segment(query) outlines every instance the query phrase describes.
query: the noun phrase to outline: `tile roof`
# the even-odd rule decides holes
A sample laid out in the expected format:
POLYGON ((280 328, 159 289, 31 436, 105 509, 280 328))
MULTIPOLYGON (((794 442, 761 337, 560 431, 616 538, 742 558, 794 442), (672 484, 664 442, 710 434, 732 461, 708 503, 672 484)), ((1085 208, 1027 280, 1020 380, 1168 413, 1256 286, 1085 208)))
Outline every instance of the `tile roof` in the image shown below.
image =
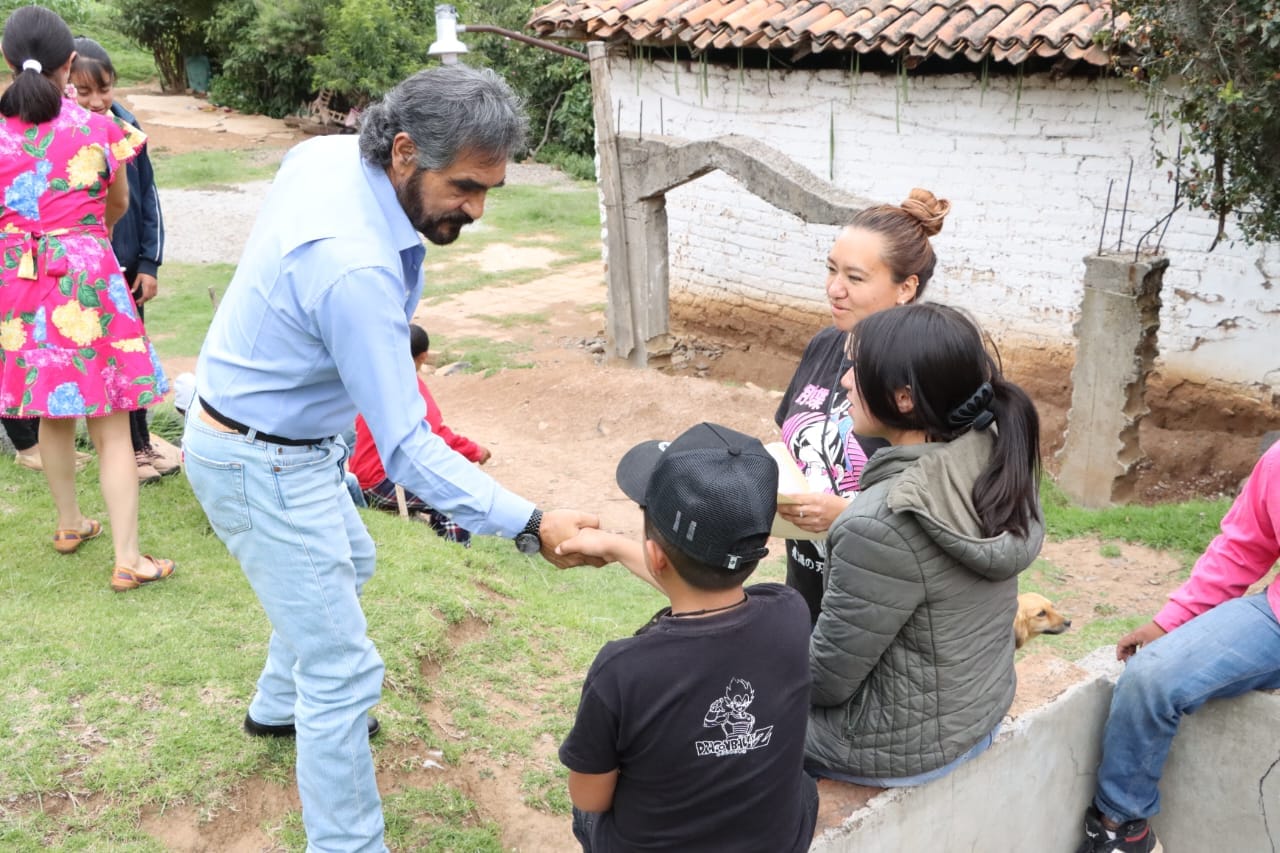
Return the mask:
POLYGON ((543 37, 685 46, 694 51, 751 47, 792 52, 794 59, 813 53, 854 51, 904 57, 910 67, 931 57, 979 62, 988 57, 1018 65, 1032 56, 1107 65, 1108 54, 1093 38, 1113 27, 1122 31, 1128 23, 1128 14, 1113 17, 1107 0, 554 0, 534 10, 528 26, 543 37))

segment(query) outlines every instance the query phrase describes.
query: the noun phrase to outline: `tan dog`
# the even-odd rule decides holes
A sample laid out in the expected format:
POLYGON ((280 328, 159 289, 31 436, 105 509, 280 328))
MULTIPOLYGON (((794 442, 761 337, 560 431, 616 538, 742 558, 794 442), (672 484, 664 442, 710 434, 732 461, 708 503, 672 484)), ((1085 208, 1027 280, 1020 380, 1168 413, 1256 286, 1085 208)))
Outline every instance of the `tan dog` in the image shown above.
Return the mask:
POLYGON ((1041 634, 1061 634, 1068 630, 1071 625, 1071 621, 1058 612, 1050 601, 1041 595, 1033 593, 1025 593, 1018 596, 1018 609, 1014 622, 1015 648, 1020 648, 1030 639, 1041 634))

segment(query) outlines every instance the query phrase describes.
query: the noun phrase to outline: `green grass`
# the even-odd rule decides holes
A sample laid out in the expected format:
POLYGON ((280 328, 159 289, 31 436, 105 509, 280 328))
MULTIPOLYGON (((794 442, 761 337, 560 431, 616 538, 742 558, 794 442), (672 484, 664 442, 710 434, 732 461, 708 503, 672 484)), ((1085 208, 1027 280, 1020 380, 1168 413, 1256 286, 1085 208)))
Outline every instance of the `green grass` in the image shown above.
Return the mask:
MULTIPOLYGON (((54 512, 42 478, 6 462, 0 469, 0 554, 21 555, 1 576, 0 618, 6 626, 6 651, 0 660, 0 848, 160 850, 137 829, 140 809, 188 804, 211 812, 227 805, 241 779, 258 774, 287 783, 293 746, 244 738, 238 727, 264 655, 269 626, 234 561, 209 529, 184 477, 169 478, 142 491, 142 545, 178 560, 178 575, 162 584, 120 596, 109 591, 110 543, 103 537, 65 558, 48 547, 54 512), (40 811, 40 800, 65 802, 62 791, 89 805, 50 816, 40 811)), ((510 756, 531 759, 543 733, 563 736, 576 704, 580 676, 603 641, 630 633, 658 607, 658 595, 617 568, 557 571, 517 554, 507 541, 480 539, 471 551, 443 543, 426 528, 381 513, 364 514, 379 548, 379 570, 363 595, 371 633, 387 665, 386 691, 378 712, 387 727, 374 753, 417 742, 443 750, 451 761, 478 752, 500 763, 510 756), (449 710, 451 738, 443 741, 426 719, 423 703, 429 699, 449 710), (464 625, 469 641, 455 645, 450 635, 464 625), (431 661, 438 674, 423 678, 422 661, 431 661)), ((395 849, 500 850, 498 829, 480 820, 461 790, 438 786, 387 797, 388 841, 395 849)), ((557 768, 545 762, 522 782, 530 804, 562 814, 565 803, 557 768)), ((103 517, 92 465, 80 488, 86 513, 103 517)), ((287 822, 275 829, 277 842, 298 850, 301 840, 287 822)))
POLYGON ((545 325, 550 319, 550 312, 539 312, 535 313, 515 313, 500 315, 473 315, 478 319, 483 320, 499 328, 508 329, 530 326, 545 325))
POLYGON ((238 183, 267 180, 273 177, 285 152, 284 149, 267 148, 248 151, 242 150, 198 151, 178 154, 159 148, 151 154, 158 186, 168 189, 224 189, 238 183))
POLYGON ((428 249, 425 296, 428 304, 436 304, 453 295, 481 288, 522 284, 542 278, 552 271, 599 260, 600 223, 597 193, 591 184, 569 187, 521 186, 503 187, 489 193, 483 218, 476 224, 464 230, 456 242, 447 246, 433 246, 428 249), (487 270, 482 268, 476 254, 493 243, 545 248, 555 252, 560 257, 546 265, 510 270, 487 270))
POLYGON ((1041 494, 1048 534, 1057 540, 1093 535, 1105 540, 1117 540, 1177 552, 1188 568, 1217 533, 1219 522, 1231 504, 1227 498, 1210 501, 1199 500, 1173 504, 1119 506, 1097 510, 1090 510, 1073 505, 1050 479, 1044 478, 1041 494))
MULTIPOLYGON (((569 244, 582 240, 598 242, 600 234, 599 203, 596 188, 590 185, 580 185, 573 187, 521 186, 507 187, 491 192, 483 220, 490 228, 516 235, 536 233, 551 235, 559 242, 569 244)), ((590 256, 595 257, 594 246, 590 256)))
POLYGON ((494 341, 481 337, 467 337, 452 339, 441 337, 439 345, 433 342, 433 357, 436 364, 443 365, 459 362, 466 363, 465 371, 471 373, 483 372, 486 377, 505 369, 528 369, 534 366, 532 362, 520 360, 517 356, 529 350, 529 345, 511 342, 494 341))
POLYGON ((220 300, 236 269, 232 264, 194 264, 167 262, 159 270, 160 289, 158 297, 146 306, 147 329, 163 358, 195 357, 198 353, 213 315, 213 303, 210 297, 210 287, 220 300))

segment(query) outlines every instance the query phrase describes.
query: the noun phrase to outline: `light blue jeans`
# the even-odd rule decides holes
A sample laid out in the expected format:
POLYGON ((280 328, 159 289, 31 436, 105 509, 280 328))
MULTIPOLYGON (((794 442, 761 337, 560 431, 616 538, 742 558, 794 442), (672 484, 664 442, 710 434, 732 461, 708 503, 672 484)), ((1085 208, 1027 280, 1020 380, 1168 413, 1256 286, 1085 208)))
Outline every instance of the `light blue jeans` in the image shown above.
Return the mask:
POLYGON ((296 731, 296 771, 310 853, 382 853, 384 826, 367 731, 367 712, 379 701, 384 665, 368 636, 358 596, 375 569, 375 547, 346 490, 339 467, 341 444, 330 440, 303 447, 276 445, 211 428, 200 416, 198 401, 186 420, 183 442, 186 474, 215 531, 239 563, 273 627, 267 657, 248 715, 261 724, 295 723, 296 731))
POLYGON ((1280 689, 1280 627, 1264 593, 1226 601, 1150 644, 1130 659, 1115 688, 1103 740, 1103 757, 1099 769, 1095 804, 1107 818, 1119 822, 1149 817, 1159 812, 1158 783, 1182 715, 1196 711, 1209 699, 1234 697, 1256 689, 1280 689))

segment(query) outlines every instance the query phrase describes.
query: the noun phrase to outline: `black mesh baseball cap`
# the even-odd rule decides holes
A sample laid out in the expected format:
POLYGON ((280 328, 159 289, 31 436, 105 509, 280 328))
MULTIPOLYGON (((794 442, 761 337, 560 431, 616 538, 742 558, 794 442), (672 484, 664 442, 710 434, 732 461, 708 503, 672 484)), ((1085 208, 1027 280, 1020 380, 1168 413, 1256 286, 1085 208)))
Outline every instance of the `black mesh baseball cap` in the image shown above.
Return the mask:
POLYGON ((776 511, 778 466, 759 440, 717 424, 700 423, 670 442, 646 441, 628 451, 618 465, 616 479, 623 492, 646 510, 649 520, 666 541, 686 555, 707 565, 734 571, 768 554, 766 545, 776 511))

